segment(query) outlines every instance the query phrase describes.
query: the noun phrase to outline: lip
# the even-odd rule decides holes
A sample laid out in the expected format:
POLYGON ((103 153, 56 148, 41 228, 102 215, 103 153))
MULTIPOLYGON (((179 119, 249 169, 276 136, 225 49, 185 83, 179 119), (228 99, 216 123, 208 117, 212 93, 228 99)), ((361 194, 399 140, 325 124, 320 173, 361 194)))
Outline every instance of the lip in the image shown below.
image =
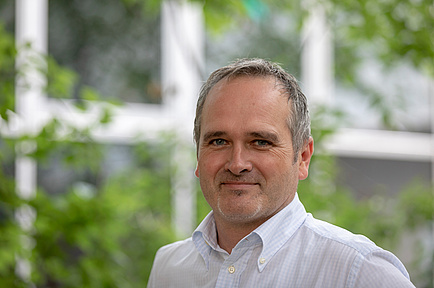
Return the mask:
POLYGON ((240 190, 252 188, 254 186, 258 185, 258 183, 239 182, 224 182, 220 184, 227 188, 236 190, 240 190))

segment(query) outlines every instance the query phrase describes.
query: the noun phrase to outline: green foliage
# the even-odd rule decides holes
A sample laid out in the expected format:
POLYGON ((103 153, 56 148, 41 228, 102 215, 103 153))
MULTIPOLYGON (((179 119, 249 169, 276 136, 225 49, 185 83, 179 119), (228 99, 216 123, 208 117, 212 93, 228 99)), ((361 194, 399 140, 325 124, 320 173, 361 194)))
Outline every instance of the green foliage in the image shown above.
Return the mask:
POLYGON ((432 4, 430 1, 368 0, 348 1, 330 0, 321 2, 327 10, 328 22, 333 32, 335 53, 335 77, 340 84, 358 91, 368 102, 371 109, 377 113, 380 117, 383 128, 393 130, 398 129, 395 117, 397 111, 405 109, 407 99, 395 91, 380 92, 378 88, 363 80, 360 74, 360 67, 365 63, 365 70, 369 69, 366 65, 367 61, 373 61, 382 66, 382 75, 389 75, 393 69, 402 65, 413 67, 419 72, 434 78, 434 46, 432 42, 433 36, 432 32, 434 27, 432 4))
MULTIPOLYGON (((103 161, 108 152, 92 139, 92 130, 111 121, 111 108, 104 108, 99 118, 90 127, 78 128, 54 118, 35 135, 25 135, 19 138, 0 138, 0 287, 28 287, 28 283, 16 274, 17 257, 29 259, 32 269, 31 281, 38 287, 145 287, 156 250, 161 246, 175 240, 171 226, 170 163, 172 142, 163 137, 161 141, 136 144, 132 163, 117 174, 105 175, 103 161), (16 150, 23 143, 33 143, 35 148, 22 154, 35 160, 42 166, 46 165, 54 158, 59 157, 63 167, 88 175, 97 180, 92 183, 77 182, 64 193, 49 194, 40 188, 35 199, 25 200, 17 197, 12 173, 5 173, 16 150), (37 214, 32 229, 26 230, 17 221, 16 212, 23 207, 31 207, 37 214)), ((404 57, 416 67, 433 76, 433 49, 430 34, 432 30, 432 10, 426 0, 405 2, 395 0, 383 1, 333 1, 329 1, 332 26, 343 33, 337 39, 337 75, 344 83, 357 83, 355 72, 360 59, 360 49, 371 43, 376 44, 375 56, 391 66, 404 57)), ((355 199, 351 192, 336 185, 337 168, 333 157, 317 153, 313 160, 309 179, 300 183, 299 194, 306 207, 315 217, 329 221, 357 233, 365 234, 385 248, 394 249, 403 234, 431 224, 434 204, 431 189, 414 183, 402 192, 399 198, 392 199, 380 194, 370 199, 355 199)), ((301 27, 302 18, 306 15, 297 1, 207 1, 191 0, 203 5, 208 28, 216 34, 234 25, 238 17, 245 17, 252 21, 267 21, 267 8, 295 9, 297 27, 301 27), (258 6, 261 13, 255 13, 258 6)), ((76 73, 63 67, 49 57, 38 67, 48 78, 46 90, 50 97, 75 99, 76 106, 85 113, 100 96, 95 89, 84 85, 77 88, 80 80, 76 73)), ((17 53, 13 38, 0 26, 0 121, 7 126, 9 112, 14 110, 14 90, 16 74, 14 59, 17 53)), ((317 148, 321 149, 321 142, 334 132, 345 117, 341 111, 318 107, 312 118, 317 148)), ((130 9, 140 8, 144 11, 157 11, 161 1, 123 0, 130 9)), ((199 222, 211 210, 198 189, 197 212, 199 222)), ((380 96, 373 94, 372 105, 387 107, 380 96)), ((386 110, 383 119, 392 126, 391 114, 386 110)))
MULTIPOLYGON (((170 142, 158 143, 137 143, 132 164, 120 173, 106 177, 103 162, 108 152, 103 146, 92 139, 92 131, 111 122, 111 105, 104 105, 100 114, 89 126, 81 128, 59 119, 51 119, 36 133, 13 138, 1 137, 0 145, 0 287, 28 287, 30 282, 40 287, 145 287, 156 250, 163 245, 175 240, 170 223, 170 148, 170 142), (51 164, 54 158, 59 160, 63 168, 91 179, 96 179, 95 183, 77 182, 66 188, 66 192, 56 191, 50 195, 40 187, 34 199, 23 200, 17 195, 12 173, 7 173, 15 155, 28 157, 38 162, 40 167, 51 164), (36 216, 29 228, 22 226, 16 215, 23 208, 35 212, 36 216), (16 273, 17 259, 28 260, 32 271, 29 279, 16 273), (14 149, 27 145, 32 149, 14 149)), ((79 79, 73 71, 60 66, 49 56, 45 63, 38 55, 34 66, 48 78, 47 93, 54 97, 74 99, 74 90, 79 79)), ((10 48, 1 50, 0 59, 4 59, 0 70, 6 77, 0 79, 0 85, 13 87, 16 73, 13 61, 7 62, 8 51, 15 51, 13 38, 0 30, 0 40, 6 39, 10 48)), ((94 89, 85 86, 78 91, 83 99, 75 102, 83 114, 94 107, 94 101, 102 101, 94 89)), ((4 89, 1 99, 2 125, 8 125, 8 112, 13 110, 14 89, 4 89)))
POLYGON ((175 240, 169 224, 170 214, 166 205, 170 200, 167 170, 144 164, 141 158, 142 167, 132 167, 111 178, 98 189, 81 185, 74 187, 67 193, 54 196, 46 195, 43 191, 39 191, 37 197, 29 203, 38 213, 32 235, 36 247, 32 250, 33 280, 38 287, 45 287, 49 283, 56 283, 65 287, 143 287, 147 280, 156 250, 162 245, 175 240))
POLYGON ((247 20, 253 23, 260 23, 270 21, 271 11, 284 11, 289 12, 297 27, 301 27, 301 16, 304 15, 299 1, 267 0, 246 0, 242 1, 228 0, 209 1, 199 0, 189 0, 202 6, 207 30, 214 36, 222 35, 220 34, 235 27, 239 27, 241 23, 247 20))
POLYGON ((104 187, 104 192, 113 209, 119 211, 118 221, 120 225, 128 224, 125 232, 126 236, 122 240, 123 245, 122 250, 128 257, 128 269, 122 270, 127 274, 123 277, 129 277, 139 284, 131 287, 142 287, 146 282, 150 272, 155 253, 159 247, 175 240, 174 234, 170 222, 171 217, 170 156, 170 149, 168 140, 155 143, 139 143, 135 146, 134 161, 131 166, 109 180, 104 187))
POLYGON ((8 110, 13 111, 14 109, 15 102, 13 97, 10 97, 10 95, 14 95, 15 87, 15 78, 16 74, 15 65, 15 60, 16 52, 14 40, 15 39, 5 32, 3 25, 0 23, 0 88, 0 119, 8 120, 8 110))
MULTIPOLYGON (((261 0, 236 1, 228 0, 211 1, 195 0, 189 0, 202 5, 208 30, 215 34, 221 33, 234 25, 239 21, 247 19, 266 19, 268 10, 273 9, 284 11, 290 11, 294 13, 293 17, 298 17, 299 28, 314 5, 323 5, 328 13, 328 19, 336 38, 337 51, 336 56, 337 63, 336 68, 337 73, 344 78, 351 79, 355 74, 355 69, 362 55, 367 52, 373 55, 389 67, 406 60, 418 69, 434 77, 434 46, 432 42, 433 37, 432 32, 434 28, 432 2, 428 0, 411 1, 389 0, 359 0, 355 1, 327 0, 301 5, 299 1, 261 0)), ((155 7, 157 1, 151 1, 155 7)))
POLYGON ((419 70, 424 71, 427 75, 434 76, 434 47, 432 43, 434 23, 433 18, 432 2, 428 0, 412 1, 389 0, 385 1, 369 0, 347 1, 330 0, 328 5, 330 18, 338 38, 337 42, 362 54, 368 48, 367 52, 379 59, 388 66, 392 66, 403 61, 411 63, 419 70))
POLYGON ((70 98, 74 91, 75 86, 78 80, 76 73, 69 69, 60 66, 52 57, 48 56, 46 59, 46 65, 47 69, 44 71, 47 78, 48 85, 46 87, 46 92, 50 97, 59 98, 70 98))
POLYGON ((9 179, 4 175, 2 170, 0 170, 0 280, 0 284, 5 287, 24 287, 25 282, 15 275, 14 270, 15 272, 16 255, 20 255, 22 251, 21 239, 22 231, 17 222, 15 216, 15 210, 24 202, 16 196, 14 189, 15 186, 13 180, 9 179))
POLYGON ((139 8, 144 14, 151 15, 157 15, 160 10, 161 0, 145 0, 147 1, 139 0, 122 0, 126 5, 132 9, 136 9, 139 8))
POLYGON ((403 189, 402 193, 399 199, 398 210, 403 212, 405 216, 405 226, 414 229, 423 223, 429 224, 433 220, 434 214, 434 191, 432 191, 423 185, 416 179, 413 183, 411 183, 403 189))
MULTIPOLYGON (((16 255, 21 255, 30 261, 32 269, 31 281, 38 287, 60 286, 65 287, 145 287, 156 250, 163 245, 175 240, 170 223, 170 181, 168 157, 168 147, 157 143, 152 144, 142 143, 137 145, 133 164, 120 173, 93 185, 78 182, 64 194, 49 195, 41 189, 37 193, 37 197, 29 201, 22 200, 15 194, 13 182, 1 174, 0 237, 1 244, 0 286, 23 280, 15 275, 16 255), (28 232, 22 230, 16 222, 14 213, 24 202, 38 213, 32 229, 28 232), (29 252, 21 246, 23 236, 31 243, 29 252)), ((25 141, 35 141, 37 148, 28 155, 42 164, 48 159, 59 155, 65 166, 80 171, 86 170, 100 178, 104 150, 89 138, 82 142, 74 142, 76 134, 61 141, 55 138, 55 124, 51 123, 34 137, 26 136, 25 141)), ((20 140, 10 142, 18 144, 20 140)))

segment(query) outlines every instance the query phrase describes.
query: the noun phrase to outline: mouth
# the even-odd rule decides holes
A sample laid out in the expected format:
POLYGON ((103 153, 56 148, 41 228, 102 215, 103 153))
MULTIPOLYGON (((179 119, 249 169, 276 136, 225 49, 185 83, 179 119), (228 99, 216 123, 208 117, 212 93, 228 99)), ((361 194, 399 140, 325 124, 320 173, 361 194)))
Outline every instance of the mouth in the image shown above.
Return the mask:
POLYGON ((235 182, 229 181, 231 182, 223 182, 222 181, 221 186, 231 190, 243 190, 250 189, 255 186, 260 184, 257 183, 249 182, 235 182))

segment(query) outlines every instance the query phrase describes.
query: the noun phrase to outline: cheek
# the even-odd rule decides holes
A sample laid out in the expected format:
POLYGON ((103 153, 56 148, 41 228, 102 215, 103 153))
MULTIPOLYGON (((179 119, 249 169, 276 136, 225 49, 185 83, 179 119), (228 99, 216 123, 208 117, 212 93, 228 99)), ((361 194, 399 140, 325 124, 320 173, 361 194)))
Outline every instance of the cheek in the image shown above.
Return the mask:
POLYGON ((298 166, 293 163, 293 159, 289 157, 284 157, 283 159, 280 157, 268 157, 266 158, 258 159, 256 166, 268 183, 270 185, 274 185, 283 186, 294 185, 292 183, 298 179, 299 173, 298 166))
POLYGON ((225 165, 222 161, 221 157, 213 157, 210 155, 205 156, 207 157, 201 157, 198 161, 198 163, 195 171, 195 175, 200 178, 200 177, 205 178, 212 177, 225 165))
POLYGON ((266 155, 257 155, 255 163, 257 168, 265 175, 276 176, 283 173, 288 170, 293 166, 293 162, 291 156, 286 154, 278 153, 273 153, 266 155))

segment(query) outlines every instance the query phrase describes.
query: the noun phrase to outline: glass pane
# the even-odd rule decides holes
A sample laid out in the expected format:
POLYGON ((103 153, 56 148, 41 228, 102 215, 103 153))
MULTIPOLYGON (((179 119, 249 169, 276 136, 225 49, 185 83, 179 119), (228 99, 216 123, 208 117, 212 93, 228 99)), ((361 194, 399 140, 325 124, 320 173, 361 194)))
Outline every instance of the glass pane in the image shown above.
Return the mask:
POLYGON ((160 21, 158 12, 146 12, 141 4, 126 4, 122 1, 116 0, 89 0, 87 1, 49 1, 49 53, 62 65, 72 69, 78 73, 80 78, 76 90, 85 85, 93 87, 105 98, 113 98, 128 102, 151 103, 161 103, 160 88, 160 21))
POLYGON ((416 181, 422 183, 428 188, 430 184, 431 166, 431 162, 419 162, 392 160, 356 158, 350 157, 337 157, 337 162, 339 169, 338 183, 352 190, 358 198, 363 198, 370 197, 377 194, 387 195, 393 198, 397 196, 401 191, 416 181))

